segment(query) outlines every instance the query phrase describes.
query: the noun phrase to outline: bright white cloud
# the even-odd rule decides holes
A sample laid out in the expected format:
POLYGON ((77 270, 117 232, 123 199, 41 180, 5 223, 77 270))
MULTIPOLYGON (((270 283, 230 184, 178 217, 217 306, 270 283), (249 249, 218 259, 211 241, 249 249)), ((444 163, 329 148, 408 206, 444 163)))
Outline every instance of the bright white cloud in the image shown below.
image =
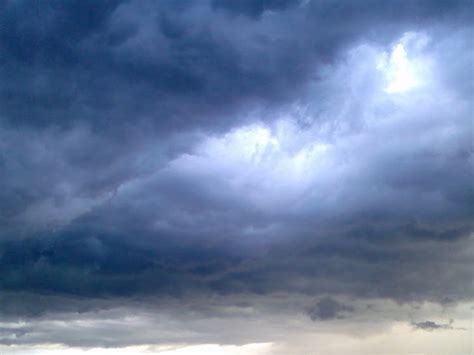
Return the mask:
POLYGON ((407 33, 393 46, 390 53, 385 52, 380 55, 377 67, 384 74, 386 82, 385 92, 391 94, 404 93, 422 86, 428 78, 430 70, 430 63, 428 59, 416 53, 423 49, 426 45, 428 41, 427 37, 416 33, 407 33), (408 48, 413 49, 414 53, 410 53, 408 48))

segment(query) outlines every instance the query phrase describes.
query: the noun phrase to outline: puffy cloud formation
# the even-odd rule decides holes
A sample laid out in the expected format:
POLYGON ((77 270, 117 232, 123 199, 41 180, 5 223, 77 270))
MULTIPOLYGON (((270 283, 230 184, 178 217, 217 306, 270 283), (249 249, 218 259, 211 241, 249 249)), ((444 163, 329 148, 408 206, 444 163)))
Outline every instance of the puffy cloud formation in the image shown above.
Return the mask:
POLYGON ((136 349, 152 352, 169 351, 303 354, 321 343, 343 342, 347 348, 317 347, 322 353, 376 352, 419 329, 435 329, 449 333, 434 346, 423 338, 417 343, 421 352, 468 352, 465 311, 472 302, 474 201, 472 132, 473 1, 281 1, 70 1, 0 1, 0 333, 1 351, 11 354, 46 350, 46 343, 61 346, 136 349), (180 345, 222 344, 206 350, 165 348, 180 345), (459 328, 434 321, 412 321, 416 319, 454 319, 459 328))

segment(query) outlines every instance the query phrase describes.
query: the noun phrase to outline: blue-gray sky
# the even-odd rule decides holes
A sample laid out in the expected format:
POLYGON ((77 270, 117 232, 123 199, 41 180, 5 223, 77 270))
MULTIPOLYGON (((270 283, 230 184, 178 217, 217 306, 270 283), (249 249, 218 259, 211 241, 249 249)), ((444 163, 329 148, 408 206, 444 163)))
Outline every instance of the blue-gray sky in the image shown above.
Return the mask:
POLYGON ((409 353, 403 344, 405 337, 414 337, 415 353, 470 353, 469 310, 473 302, 473 186, 474 4, 471 0, 355 1, 323 0, 43 1, 3 0, 0 4, 0 339, 2 353, 36 354, 77 349, 145 347, 151 352, 181 346, 183 353, 307 354, 309 349, 329 354, 366 353, 409 353))

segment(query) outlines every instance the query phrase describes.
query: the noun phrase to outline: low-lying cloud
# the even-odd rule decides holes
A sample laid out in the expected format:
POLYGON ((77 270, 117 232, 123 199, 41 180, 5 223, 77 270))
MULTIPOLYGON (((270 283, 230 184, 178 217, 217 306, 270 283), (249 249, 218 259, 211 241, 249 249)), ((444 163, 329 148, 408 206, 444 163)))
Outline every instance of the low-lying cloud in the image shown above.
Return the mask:
MULTIPOLYGON (((269 327, 276 319, 303 336, 312 327, 330 327, 330 332, 351 333, 358 325, 372 335, 371 318, 410 322, 409 311, 400 320, 387 304, 409 305, 414 313, 419 304, 431 303, 454 309, 472 301, 473 207, 472 91, 472 1, 365 2, 361 3, 314 1, 254 1, 234 3, 219 1, 152 2, 118 1, 33 4, 28 1, 0 3, 0 78, 0 292, 1 304, 0 343, 35 346, 49 340, 77 347, 157 344, 232 344, 273 343, 290 328, 269 327), (148 311, 165 315, 159 333, 150 330, 160 321, 146 315, 148 311), (90 315, 103 312, 112 320, 101 325, 90 315), (249 331, 223 331, 233 321, 249 331), (122 329, 128 321, 138 330, 131 337, 122 329), (178 329, 188 321, 196 327, 180 334, 178 329), (259 319, 272 330, 256 332, 259 319), (385 305, 373 313, 372 303, 381 301, 385 305), (56 318, 75 323, 70 329, 56 318), (176 301, 192 318, 183 317, 176 301), (139 308, 141 319, 132 319, 139 308), (174 330, 166 332, 168 321, 174 330)), ((412 329, 451 331, 452 325, 429 321, 411 322, 412 329)), ((435 310, 423 319, 438 319, 441 311, 435 310)))

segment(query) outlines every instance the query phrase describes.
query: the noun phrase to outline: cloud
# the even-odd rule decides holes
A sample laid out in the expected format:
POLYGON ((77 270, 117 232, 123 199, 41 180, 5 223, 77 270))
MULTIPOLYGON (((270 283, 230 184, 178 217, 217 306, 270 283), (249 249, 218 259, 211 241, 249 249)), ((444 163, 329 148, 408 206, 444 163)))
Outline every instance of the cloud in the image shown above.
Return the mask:
POLYGON ((300 4, 300 1, 290 0, 269 0, 247 1, 247 0, 237 3, 230 3, 225 1, 219 0, 213 0, 211 3, 214 8, 219 9, 224 9, 231 13, 243 14, 252 17, 259 17, 266 11, 278 11, 285 10, 292 6, 296 6, 300 4))
MULTIPOLYGON (((51 130, 38 137, 33 134, 22 149, 14 149, 15 138, 29 131, 6 131, 7 147, 17 155, 6 155, 6 191, 24 191, 17 208, 28 207, 23 213, 6 217, 11 227, 4 230, 5 240, 2 244, 2 285, 5 289, 112 297, 137 294, 179 294, 183 292, 268 293, 283 291, 338 294, 361 297, 385 297, 398 300, 465 300, 471 293, 468 280, 470 267, 472 213, 469 209, 471 166, 468 135, 469 113, 466 98, 444 90, 443 82, 434 75, 428 87, 415 88, 407 93, 386 93, 383 73, 377 67, 377 60, 385 53, 366 45, 352 49, 344 62, 333 68, 307 90, 307 113, 297 115, 289 105, 272 124, 259 121, 221 135, 206 136, 184 154, 162 155, 147 138, 138 145, 122 146, 118 140, 102 151, 102 136, 94 137, 89 129, 75 129, 55 142, 54 137, 62 131, 51 130), (329 105, 318 111, 311 105, 324 92, 343 92, 339 106, 329 105), (26 172, 37 168, 40 178, 30 182, 26 172), (442 265, 447 263, 457 270, 455 279, 442 265), (344 93, 343 77, 355 93, 344 93), (32 153, 41 151, 32 162, 28 160, 32 153), (22 231, 23 239, 10 238, 22 231), (441 291, 438 286, 441 281, 448 291, 441 291), (304 116, 305 124, 294 120, 304 116), (59 148, 51 153, 48 147, 59 148)), ((408 54, 422 59, 426 53, 420 48, 408 54)), ((16 204, 6 203, 7 210, 16 204)))
POLYGON ((454 329, 452 325, 453 321, 452 320, 447 324, 439 324, 435 322, 431 321, 415 322, 412 323, 412 326, 416 329, 430 331, 442 329, 454 329))
MULTIPOLYGON (((29 326, 0 325, 9 344, 43 343, 46 334, 73 346, 113 346, 123 335, 123 346, 151 342, 157 335, 146 330, 157 322, 143 314, 143 336, 133 342, 121 328, 142 301, 144 310, 166 314, 172 324, 185 311, 198 318, 189 333, 178 334, 182 322, 162 342, 239 344, 271 341, 289 329, 255 333, 254 319, 285 323, 289 318, 309 329, 331 323, 358 322, 368 329, 358 312, 376 299, 403 304, 434 302, 445 306, 472 301, 473 210, 472 89, 472 1, 431 1, 350 3, 345 1, 242 1, 237 5, 219 1, 162 1, 53 2, 41 5, 18 1, 0 3, 0 64, 0 259, 1 317, 13 323, 25 320, 36 324, 39 333, 31 334, 29 326), (120 312, 116 333, 95 320, 99 312, 120 312), (222 331, 234 317, 252 321, 246 334, 222 331), (89 319, 66 330, 53 321, 58 316, 73 322, 86 314, 89 319), (344 322, 311 322, 343 318, 344 322), (216 322, 208 329, 204 323, 214 318, 216 322), (87 337, 72 339, 77 330, 87 337)), ((413 324, 414 328, 447 330, 443 324, 427 321, 413 324)), ((395 313, 382 307, 388 318, 397 319, 395 313)))
POLYGON ((316 303, 315 307, 308 310, 308 314, 312 320, 316 321, 319 320, 324 320, 341 319, 345 318, 344 313, 349 313, 353 311, 353 307, 346 305, 335 300, 329 297, 325 297, 316 303))

